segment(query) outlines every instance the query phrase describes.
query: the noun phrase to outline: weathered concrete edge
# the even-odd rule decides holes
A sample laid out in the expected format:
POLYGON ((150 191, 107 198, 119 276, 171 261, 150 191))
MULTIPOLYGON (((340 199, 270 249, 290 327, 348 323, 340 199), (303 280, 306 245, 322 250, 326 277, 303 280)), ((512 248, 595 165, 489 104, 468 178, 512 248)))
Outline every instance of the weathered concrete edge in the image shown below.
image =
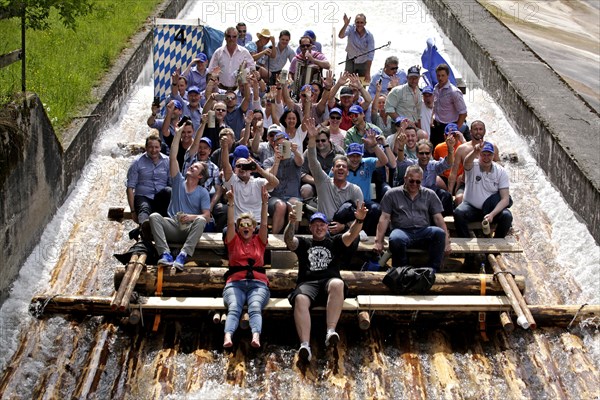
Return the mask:
POLYGON ((534 142, 537 148, 531 150, 537 162, 573 209, 586 224, 596 242, 600 243, 600 181, 597 176, 598 133, 599 119, 546 63, 541 62, 538 56, 515 35, 475 0, 463 0, 459 2, 447 0, 423 0, 433 17, 460 52, 495 100, 504 110, 517 132, 534 142), (540 76, 544 76, 548 87, 552 87, 552 96, 542 99, 525 86, 529 83, 539 81, 540 76), (558 116, 555 106, 549 110, 543 102, 557 102, 556 98, 565 105, 558 116), (511 55, 498 52, 500 42, 503 49, 519 49, 511 55), (585 133, 577 139, 579 132, 585 133), (573 109, 565 104, 574 105, 573 109))
POLYGON ((111 69, 104 77, 100 85, 95 91, 96 96, 101 99, 97 104, 90 106, 89 110, 81 113, 89 115, 101 115, 96 118, 89 118, 85 120, 75 120, 66 131, 63 136, 63 145, 65 149, 65 169, 64 184, 68 194, 71 184, 75 182, 80 175, 83 167, 92 151, 94 142, 102 128, 119 114, 119 109, 138 77, 151 53, 153 44, 152 31, 152 18, 175 18, 186 4, 188 0, 165 0, 139 32, 131 40, 130 46, 125 50, 111 69))
MULTIPOLYGON (((47 224, 70 193, 92 151, 94 142, 100 132, 118 113, 119 106, 126 98, 152 51, 152 19, 157 18, 175 18, 186 4, 188 0, 164 0, 139 32, 130 39, 130 46, 124 50, 115 64, 102 80, 95 92, 100 101, 82 110, 80 114, 100 114, 99 118, 75 121, 63 134, 64 141, 60 143, 38 97, 29 93, 23 103, 14 105, 19 111, 20 116, 16 123, 24 131, 25 143, 21 161, 12 169, 3 186, 0 195, 0 209, 4 211, 0 217, 0 247, 5 249, 4 262, 0 264, 0 306, 8 296, 10 287, 18 275, 22 264, 37 244, 47 224)), ((45 249, 41 249, 39 254, 33 256, 46 258, 45 249)))

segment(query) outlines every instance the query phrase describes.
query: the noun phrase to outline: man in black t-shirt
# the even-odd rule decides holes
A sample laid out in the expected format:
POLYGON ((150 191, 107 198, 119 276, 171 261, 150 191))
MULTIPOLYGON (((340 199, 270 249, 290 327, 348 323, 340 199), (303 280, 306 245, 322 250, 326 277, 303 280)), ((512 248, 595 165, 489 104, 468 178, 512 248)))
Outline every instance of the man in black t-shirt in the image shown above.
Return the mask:
POLYGON ((354 220, 349 230, 342 234, 330 236, 328 226, 329 222, 324 214, 319 212, 311 215, 309 229, 313 238, 294 237, 296 218, 295 212, 289 213, 289 223, 284 232, 284 240, 289 250, 293 251, 298 255, 299 269, 296 289, 289 295, 289 300, 294 310, 294 318, 301 345, 298 353, 300 358, 309 362, 312 356, 309 344, 311 325, 310 308, 314 305, 326 305, 326 320, 327 330, 325 342, 326 346, 338 344, 339 337, 335 329, 341 313, 347 288, 340 275, 340 268, 343 264, 347 264, 357 246, 359 234, 368 210, 363 203, 358 205, 354 220))

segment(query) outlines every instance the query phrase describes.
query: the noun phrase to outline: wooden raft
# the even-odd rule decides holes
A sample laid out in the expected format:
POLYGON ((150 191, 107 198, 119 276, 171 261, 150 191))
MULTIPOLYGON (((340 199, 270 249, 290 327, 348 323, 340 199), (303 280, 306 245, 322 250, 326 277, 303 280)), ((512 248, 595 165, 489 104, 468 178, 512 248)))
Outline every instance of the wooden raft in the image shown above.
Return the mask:
MULTIPOLYGON (((174 296, 194 296, 211 294, 216 296, 222 292, 224 285, 223 277, 228 268, 210 268, 190 267, 186 266, 185 270, 172 276, 163 276, 162 290, 165 295, 174 296)), ((441 295, 452 295, 479 294, 481 289, 482 276, 478 274, 458 273, 438 273, 434 284, 430 290, 430 294, 441 295)), ((391 293, 382 282, 385 272, 356 271, 341 271, 341 276, 348 286, 349 290, 348 296, 354 296, 362 294, 383 295, 391 293)), ((270 269, 266 270, 270 283, 270 290, 273 295, 287 295, 296 287, 297 269, 270 269)), ((135 288, 137 292, 143 295, 150 295, 156 291, 157 275, 155 268, 149 268, 141 272, 135 288)), ((487 292, 493 295, 504 294, 503 289, 490 273, 483 276, 487 292)), ((125 267, 118 267, 114 277, 115 289, 119 288, 125 274, 125 267)), ((520 291, 525 291, 525 278, 521 276, 516 276, 515 281, 520 291)))

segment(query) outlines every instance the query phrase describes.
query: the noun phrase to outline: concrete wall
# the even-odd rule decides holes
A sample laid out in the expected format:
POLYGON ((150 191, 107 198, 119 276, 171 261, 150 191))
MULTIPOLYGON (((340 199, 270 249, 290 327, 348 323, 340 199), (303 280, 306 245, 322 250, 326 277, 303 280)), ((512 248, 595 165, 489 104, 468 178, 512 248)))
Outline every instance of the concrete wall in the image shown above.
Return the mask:
POLYGON ((591 108, 567 85, 565 81, 504 25, 475 0, 423 0, 430 13, 463 56, 487 90, 504 111, 515 130, 535 144, 531 150, 537 162, 570 205, 586 223, 596 242, 600 243, 600 170, 598 166, 600 146, 600 119, 597 113, 591 108))
MULTIPOLYGON (((137 79, 152 50, 152 24, 147 24, 131 41, 131 45, 121 56, 96 90, 94 95, 102 100, 82 111, 82 115, 99 114, 99 117, 75 121, 63 134, 63 144, 59 143, 41 103, 37 96, 29 94, 24 102, 9 107, 0 113, 0 141, 3 147, 0 160, 3 169, 0 179, 1 190, 0 195, 0 246, 4 256, 0 265, 0 304, 6 299, 11 284, 18 275, 20 267, 37 243, 46 225, 71 191, 92 151, 92 147, 102 127, 118 114, 120 106, 137 79), (3 117, 12 120, 7 126, 2 122, 3 117), (10 146, 10 152, 5 150, 10 146)), ((158 18, 175 18, 188 0, 165 0, 153 15, 158 18)))

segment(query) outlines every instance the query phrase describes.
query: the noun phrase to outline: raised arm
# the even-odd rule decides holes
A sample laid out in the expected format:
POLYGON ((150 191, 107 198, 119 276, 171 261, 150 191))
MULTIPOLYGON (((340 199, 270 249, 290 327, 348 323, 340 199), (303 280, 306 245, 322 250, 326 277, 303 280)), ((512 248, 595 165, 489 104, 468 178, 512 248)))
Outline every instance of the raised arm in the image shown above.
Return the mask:
POLYGON ((161 129, 161 133, 163 137, 167 137, 171 136, 170 131, 170 126, 175 106, 173 100, 171 100, 167 105, 167 110, 163 124, 161 129))
POLYGON ((224 174, 224 182, 228 182, 233 174, 231 163, 229 161, 229 141, 224 134, 220 141, 221 157, 221 168, 224 174))
POLYGON ((251 157, 250 156, 250 160, 256 163, 257 168, 256 172, 265 178, 268 182, 267 186, 267 190, 271 190, 279 185, 279 180, 275 175, 264 169, 262 167, 258 162, 251 157))
POLYGON ((376 167, 381 167, 387 165, 388 161, 387 155, 385 153, 382 149, 377 143, 377 139, 376 132, 369 128, 366 133, 366 137, 363 138, 363 142, 365 146, 365 149, 367 149, 375 154, 377 158, 376 167))
POLYGON ((234 195, 233 188, 232 188, 226 192, 227 206, 228 204, 227 215, 227 231, 225 239, 225 243, 229 243, 235 237, 236 231, 235 226, 234 195))
POLYGON ((473 167, 474 160, 480 156, 482 145, 480 144, 476 144, 478 145, 475 145, 472 151, 467 154, 464 160, 463 167, 465 171, 470 171, 473 167))
POLYGON ((268 225, 266 222, 268 219, 268 202, 269 196, 268 191, 266 186, 263 186, 261 194, 262 198, 261 209, 261 221, 265 221, 265 223, 261 223, 258 234, 261 240, 265 245, 268 241, 268 225))
POLYGON ((350 226, 350 229, 342 235, 342 241, 346 247, 350 246, 355 239, 359 236, 360 232, 363 228, 363 223, 368 211, 363 201, 357 201, 357 209, 354 214, 355 219, 350 226))
POLYGON ((299 242, 295 236, 296 224, 297 223, 296 214, 293 209, 288 216, 289 221, 284 231, 284 241, 287 247, 290 251, 294 251, 298 248, 299 242))
POLYGON ((207 122, 208 118, 207 114, 203 114, 201 119, 201 123, 197 131, 196 132, 194 140, 192 145, 189 149, 188 152, 188 156, 190 159, 194 157, 198 152, 200 139, 203 137, 204 132, 207 122))
POLYGON ((181 125, 183 126, 177 127, 175 135, 173 139, 173 143, 172 143, 169 156, 170 164, 170 176, 173 177, 177 175, 180 172, 179 165, 177 158, 178 151, 179 151, 181 135, 185 125, 181 125))
POLYGON ((343 17, 344 24, 340 30, 338 34, 338 38, 343 39, 346 37, 346 33, 345 33, 347 28, 350 23, 350 17, 348 17, 345 13, 343 17))
POLYGON ((321 116, 325 111, 329 96, 333 86, 333 71, 327 69, 326 76, 323 83, 323 92, 320 100, 317 104, 317 115, 321 116))

